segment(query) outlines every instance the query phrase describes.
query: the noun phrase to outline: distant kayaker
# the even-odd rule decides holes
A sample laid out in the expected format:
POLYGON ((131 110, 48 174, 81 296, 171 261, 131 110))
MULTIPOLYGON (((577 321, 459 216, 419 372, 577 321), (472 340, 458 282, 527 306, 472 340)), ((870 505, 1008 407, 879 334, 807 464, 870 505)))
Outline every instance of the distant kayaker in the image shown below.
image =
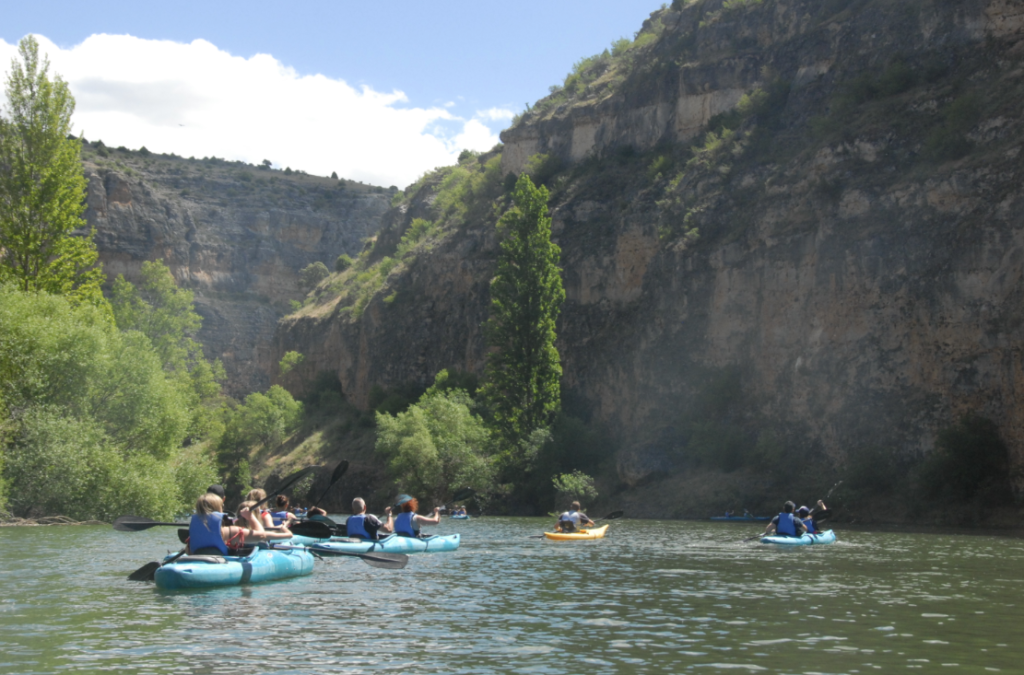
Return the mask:
POLYGON ((556 523, 555 530, 562 532, 573 532, 578 529, 582 525, 594 525, 595 523, 585 514, 581 512, 581 505, 577 500, 571 503, 570 510, 561 514, 556 523))
POLYGON ((815 509, 810 509, 806 506, 801 506, 797 511, 797 516, 805 526, 809 534, 817 534, 819 531, 813 517, 814 512, 827 510, 822 500, 818 500, 815 509))
POLYGON ((191 518, 189 526, 189 553, 196 554, 228 555, 230 548, 238 548, 246 544, 278 539, 287 539, 292 537, 290 531, 276 532, 253 532, 247 528, 234 526, 224 526, 223 500, 217 495, 212 493, 205 493, 196 501, 196 513, 191 518))
POLYGON ((394 529, 399 535, 417 537, 421 536, 419 524, 440 524, 440 507, 434 507, 433 516, 423 516, 416 513, 418 506, 418 499, 405 495, 400 495, 395 505, 400 508, 402 512, 394 519, 394 529))
POLYGON ((791 501, 787 501, 784 506, 784 510, 770 522, 765 531, 765 537, 774 532, 779 535, 796 537, 802 535, 807 529, 803 522, 793 514, 797 506, 791 501))
POLYGON ((346 520, 346 530, 347 536, 370 540, 378 540, 378 532, 383 531, 389 533, 393 531, 394 521, 392 515, 392 508, 389 506, 385 508, 386 522, 382 523, 376 516, 366 513, 366 505, 364 499, 356 497, 352 503, 352 515, 346 520))

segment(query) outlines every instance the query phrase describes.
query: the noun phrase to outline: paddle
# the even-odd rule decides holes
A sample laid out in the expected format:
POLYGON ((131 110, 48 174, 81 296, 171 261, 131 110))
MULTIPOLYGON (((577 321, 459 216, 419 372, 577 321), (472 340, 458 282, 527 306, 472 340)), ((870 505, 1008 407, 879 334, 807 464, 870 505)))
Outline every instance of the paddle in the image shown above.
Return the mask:
MULTIPOLYGON (((596 519, 591 522, 595 523, 599 521, 608 520, 614 520, 620 518, 624 515, 624 511, 620 510, 619 511, 615 511, 601 518, 596 519)), ((530 535, 529 538, 544 538, 545 535, 530 535)))
MULTIPOLYGON (((188 527, 189 523, 170 523, 154 521, 144 518, 133 516, 123 516, 114 521, 114 529, 121 531, 137 531, 147 529, 151 527, 172 525, 180 527, 188 527)), ((273 493, 252 507, 254 510, 258 507, 316 469, 316 467, 307 467, 292 476, 273 493)), ((147 581, 152 579, 155 572, 162 564, 158 562, 150 562, 129 575, 129 580, 140 580, 147 581)), ((172 562, 185 553, 187 547, 171 558, 163 564, 172 562)))
POLYGON ((337 466, 332 474, 329 485, 322 495, 320 497, 307 511, 317 507, 335 485, 344 475, 349 467, 349 462, 346 460, 342 460, 337 466))
POLYGON ((340 556, 359 557, 366 563, 374 567, 392 569, 401 569, 407 566, 408 556, 404 554, 374 553, 362 553, 323 549, 309 547, 274 544, 270 548, 298 550, 308 550, 312 553, 324 556, 340 556))
POLYGON ((289 530, 294 534, 313 538, 324 539, 330 538, 335 532, 334 528, 323 522, 319 521, 303 521, 293 525, 289 530))

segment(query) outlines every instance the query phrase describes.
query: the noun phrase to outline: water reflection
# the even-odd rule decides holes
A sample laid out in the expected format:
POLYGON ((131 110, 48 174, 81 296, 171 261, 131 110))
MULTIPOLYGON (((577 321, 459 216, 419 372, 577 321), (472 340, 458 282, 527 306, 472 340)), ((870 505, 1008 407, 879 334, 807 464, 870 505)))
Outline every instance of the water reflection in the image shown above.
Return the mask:
POLYGON ((1010 538, 841 531, 837 545, 781 550, 741 541, 751 527, 685 522, 616 521, 601 542, 555 542, 528 538, 545 526, 547 520, 487 519, 443 523, 441 530, 463 532, 463 548, 454 553, 414 556, 405 571, 379 570, 345 557, 320 563, 311 577, 257 586, 170 593, 124 580, 130 571, 176 547, 171 534, 158 528, 137 534, 116 533, 108 528, 0 528, 0 672, 41 673, 115 671, 127 673, 352 673, 379 672, 460 673, 671 673, 686 672, 865 673, 890 668, 974 672, 990 668, 1021 672, 1015 646, 1024 605, 1024 543, 1010 538))

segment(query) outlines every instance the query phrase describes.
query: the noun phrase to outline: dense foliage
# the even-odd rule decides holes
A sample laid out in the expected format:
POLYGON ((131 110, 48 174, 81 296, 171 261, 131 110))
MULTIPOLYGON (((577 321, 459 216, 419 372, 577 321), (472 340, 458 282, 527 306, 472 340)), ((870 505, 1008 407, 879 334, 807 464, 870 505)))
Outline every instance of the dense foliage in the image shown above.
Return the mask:
MULTIPOLYGON (((489 345, 496 348, 488 354, 485 383, 482 392, 498 429, 507 440, 515 444, 526 438, 533 430, 549 426, 560 405, 560 380, 562 372, 558 351, 555 347, 556 321, 565 297, 559 266, 560 249, 551 240, 551 220, 547 212, 548 192, 545 187, 535 187, 529 176, 524 173, 517 181, 512 199, 513 205, 497 223, 501 241, 497 273, 491 284, 491 310, 486 329, 489 345)), ((512 464, 520 464, 523 458, 512 456, 512 464)))
POLYGON ((470 487, 482 493, 487 493, 493 484, 494 466, 490 434, 482 419, 472 412, 473 402, 466 390, 446 387, 448 371, 440 371, 435 380, 435 384, 405 411, 397 414, 377 413, 377 435, 376 451, 386 458, 390 474, 402 490, 442 503, 449 499, 453 490, 470 487))
POLYGON ((0 117, 0 282, 9 281, 26 291, 37 290, 68 295, 104 306, 100 289, 104 276, 95 265, 98 255, 90 233, 86 236, 71 236, 86 224, 82 217, 86 183, 80 161, 80 142, 69 136, 74 102, 67 85, 58 75, 50 79, 47 59, 40 61, 37 41, 28 35, 18 44, 21 61, 13 60, 6 86, 6 114, 0 117))
POLYGON ((174 376, 165 371, 160 357, 147 336, 137 331, 118 331, 103 308, 72 304, 67 297, 0 286, 0 404, 6 430, 4 472, 10 508, 17 514, 62 514, 77 518, 111 518, 126 512, 167 518, 185 507, 215 478, 213 467, 197 448, 182 449, 190 424, 189 393, 174 376))

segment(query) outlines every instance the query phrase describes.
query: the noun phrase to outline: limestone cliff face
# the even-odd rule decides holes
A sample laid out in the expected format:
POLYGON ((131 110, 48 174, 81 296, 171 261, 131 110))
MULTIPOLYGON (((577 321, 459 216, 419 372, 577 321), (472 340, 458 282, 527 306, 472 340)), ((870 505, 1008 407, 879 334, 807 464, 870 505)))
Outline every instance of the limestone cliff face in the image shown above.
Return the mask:
POLYGON ((306 292, 299 287, 299 270, 313 261, 323 261, 330 269, 340 253, 358 254, 363 239, 379 229, 380 217, 388 207, 389 195, 352 185, 342 188, 339 181, 295 174, 291 176, 218 161, 206 162, 115 151, 110 159, 104 159, 87 146, 84 155, 89 186, 86 219, 96 230, 96 241, 108 280, 122 274, 132 281, 143 261, 163 258, 181 286, 195 290, 196 310, 204 317, 200 337, 209 358, 221 358, 228 374, 227 392, 239 396, 268 387, 271 377, 265 366, 277 320, 289 310, 288 300, 301 299, 306 292))
MULTIPOLYGON (((841 468, 858 448, 881 446, 911 455, 930 451, 936 431, 970 410, 995 420, 1014 454, 1017 488, 1024 493, 1024 119, 1024 6, 1004 1, 878 3, 866 1, 770 0, 729 11, 710 0, 654 16, 665 32, 649 56, 663 65, 636 72, 610 93, 532 114, 504 135, 503 169, 516 171, 537 151, 589 164, 559 181, 551 202, 555 236, 562 249, 567 300, 558 328, 567 389, 613 429, 622 446, 620 476, 632 484, 672 464, 671 427, 709 370, 739 367, 756 414, 770 420, 806 451, 826 456, 841 468), (789 87, 772 120, 771 133, 686 157, 679 144, 707 130, 707 121, 771 79, 789 87), (653 175, 659 152, 680 156, 671 175, 653 175), (768 137, 769 155, 743 145, 768 137), (905 70, 913 73, 903 84, 885 85, 905 70), (856 87, 882 81, 858 99, 856 87)), ((430 381, 441 367, 481 372, 486 350, 478 327, 487 314, 488 282, 495 269, 496 245, 491 221, 467 227, 390 279, 357 320, 344 313, 287 317, 280 326, 269 363, 291 348, 307 354, 310 370, 335 372, 350 400, 365 406, 371 387, 430 381)), ((391 213, 391 228, 401 232, 410 215, 391 213)), ((284 383, 301 389, 301 374, 284 383)))

